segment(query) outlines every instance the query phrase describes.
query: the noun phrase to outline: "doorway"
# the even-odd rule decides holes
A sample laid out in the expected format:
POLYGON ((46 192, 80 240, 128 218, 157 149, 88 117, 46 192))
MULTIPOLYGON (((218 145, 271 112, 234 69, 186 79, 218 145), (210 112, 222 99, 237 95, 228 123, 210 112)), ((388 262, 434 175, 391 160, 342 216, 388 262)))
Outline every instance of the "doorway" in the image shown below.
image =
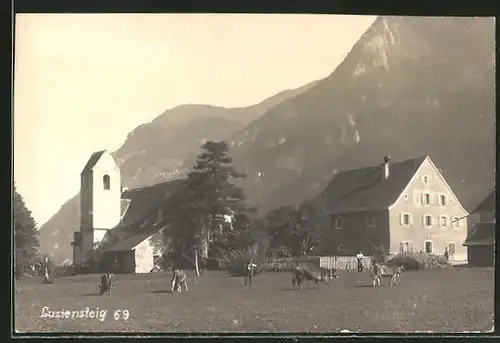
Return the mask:
POLYGON ((429 240, 426 240, 425 243, 425 252, 428 254, 432 254, 433 252, 433 242, 429 240))

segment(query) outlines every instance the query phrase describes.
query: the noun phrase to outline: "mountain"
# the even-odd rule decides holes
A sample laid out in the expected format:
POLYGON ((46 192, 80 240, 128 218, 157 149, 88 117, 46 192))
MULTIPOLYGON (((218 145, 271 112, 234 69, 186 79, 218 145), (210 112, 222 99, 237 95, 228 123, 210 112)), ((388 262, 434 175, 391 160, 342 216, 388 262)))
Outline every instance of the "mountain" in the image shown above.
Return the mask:
MULTIPOLYGON (((191 168, 203 141, 215 139, 223 139, 227 136, 243 128, 250 122, 258 118, 274 106, 308 90, 316 85, 318 81, 314 81, 301 87, 281 92, 255 105, 238 108, 228 108, 206 105, 182 105, 166 111, 149 123, 141 125, 128 134, 125 142, 113 155, 121 167, 122 183, 130 188, 141 187, 181 177, 191 168)), ((61 209, 40 228, 40 251, 52 254, 55 262, 59 263, 72 258, 72 249, 70 243, 73 239, 73 232, 79 229, 79 193, 62 205, 61 209)))
MULTIPOLYGON (((236 109, 199 105, 180 106, 166 112, 148 124, 141 126, 128 135, 126 143, 114 154, 121 165, 124 182, 129 187, 141 186, 181 176, 191 167, 203 139, 226 139, 231 142, 231 153, 238 169, 249 176, 242 184, 251 202, 257 205, 261 213, 284 204, 296 205, 321 191, 337 171, 380 163, 386 154, 398 161, 428 154, 440 169, 463 204, 469 210, 479 203, 494 185, 495 151, 495 23, 493 19, 481 18, 379 17, 354 46, 344 61, 327 77, 291 93, 284 93, 251 107, 236 109)), ((42 250, 54 251, 57 256, 71 257, 72 232, 78 229, 78 202, 76 197, 65 204, 55 216, 41 228, 40 242, 42 250)), ((334 44, 326 34, 324 44, 334 44)))
POLYGON ((337 171, 381 163, 384 155, 390 155, 395 161, 428 154, 442 171, 448 182, 466 208, 471 210, 494 186, 495 150, 495 23, 493 19, 483 18, 379 17, 355 45, 346 58, 332 74, 307 91, 272 108, 265 114, 231 137, 235 162, 240 169, 250 175, 243 184, 250 199, 264 211, 283 204, 296 205, 305 198, 313 196, 322 190, 337 171))

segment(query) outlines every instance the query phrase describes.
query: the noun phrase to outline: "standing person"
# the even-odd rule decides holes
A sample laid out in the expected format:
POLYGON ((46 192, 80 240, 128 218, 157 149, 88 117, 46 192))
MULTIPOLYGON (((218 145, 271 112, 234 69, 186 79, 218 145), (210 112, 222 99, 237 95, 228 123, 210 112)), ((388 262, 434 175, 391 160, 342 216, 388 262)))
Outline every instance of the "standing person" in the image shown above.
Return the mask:
POLYGON ((358 272, 362 272, 364 268, 363 263, 364 256, 361 251, 356 255, 357 261, 357 268, 358 272))
POLYGON ((448 263, 449 259, 449 254, 448 247, 445 247, 444 256, 445 259, 448 263))
POLYGON ((251 286, 252 277, 257 266, 254 262, 253 258, 252 260, 249 261, 247 265, 247 269, 245 279, 245 286, 251 286))

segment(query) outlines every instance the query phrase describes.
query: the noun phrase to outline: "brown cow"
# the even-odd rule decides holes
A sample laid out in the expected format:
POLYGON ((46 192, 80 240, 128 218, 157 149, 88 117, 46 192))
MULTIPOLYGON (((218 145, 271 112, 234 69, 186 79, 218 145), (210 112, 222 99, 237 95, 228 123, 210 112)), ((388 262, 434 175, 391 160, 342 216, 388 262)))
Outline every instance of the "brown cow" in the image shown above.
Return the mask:
MULTIPOLYGON (((309 271, 305 269, 301 266, 297 266, 293 271, 292 284, 295 288, 296 286, 300 289, 302 289, 302 283, 307 280, 308 281, 314 281, 317 285, 319 281, 325 283, 331 290, 331 286, 328 282, 328 273, 326 276, 323 272, 322 274, 321 272, 319 276, 314 275, 309 271)), ((338 278, 338 275, 333 277, 338 278)))

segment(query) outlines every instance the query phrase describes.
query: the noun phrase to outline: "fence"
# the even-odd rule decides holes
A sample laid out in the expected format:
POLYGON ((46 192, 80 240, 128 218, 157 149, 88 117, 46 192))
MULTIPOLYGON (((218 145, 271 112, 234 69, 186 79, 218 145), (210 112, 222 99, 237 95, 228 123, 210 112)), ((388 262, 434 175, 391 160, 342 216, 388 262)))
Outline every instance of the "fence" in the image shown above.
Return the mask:
MULTIPOLYGON (((318 268, 333 269, 349 271, 353 270, 357 270, 357 258, 354 256, 304 256, 299 258, 299 262, 303 264, 311 264, 318 268)), ((291 270, 294 266, 294 260, 291 258, 277 258, 265 261, 262 265, 263 270, 264 269, 275 271, 291 270)), ((364 256, 363 263, 365 269, 371 267, 371 258, 368 256, 364 256)))

